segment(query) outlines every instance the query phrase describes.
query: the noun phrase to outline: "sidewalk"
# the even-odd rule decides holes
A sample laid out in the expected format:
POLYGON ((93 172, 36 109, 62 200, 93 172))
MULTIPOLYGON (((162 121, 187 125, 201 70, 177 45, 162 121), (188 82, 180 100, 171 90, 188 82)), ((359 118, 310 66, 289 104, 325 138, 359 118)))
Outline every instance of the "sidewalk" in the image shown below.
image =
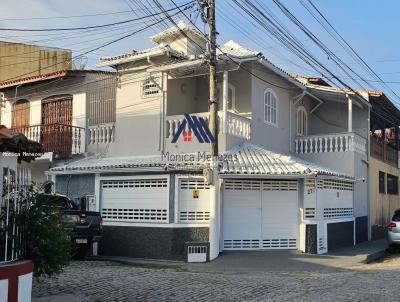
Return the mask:
POLYGON ((382 240, 372 241, 361 243, 357 245, 336 250, 324 255, 319 255, 305 254, 299 251, 293 250, 246 251, 228 251, 221 253, 219 257, 213 261, 208 263, 186 263, 178 261, 157 260, 119 257, 109 257, 101 256, 92 258, 89 260, 96 260, 111 261, 134 266, 163 269, 167 268, 192 272, 212 272, 227 273, 250 272, 277 272, 281 271, 292 272, 310 271, 331 272, 350 269, 350 268, 365 264, 366 256, 376 253, 385 249, 387 245, 386 240, 382 240))

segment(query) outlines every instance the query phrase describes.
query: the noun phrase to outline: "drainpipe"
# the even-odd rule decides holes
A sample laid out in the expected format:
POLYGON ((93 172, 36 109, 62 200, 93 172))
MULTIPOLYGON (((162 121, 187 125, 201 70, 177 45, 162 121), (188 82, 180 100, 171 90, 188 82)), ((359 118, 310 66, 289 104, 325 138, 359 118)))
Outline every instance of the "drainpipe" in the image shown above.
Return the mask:
POLYGON ((227 118, 228 100, 228 71, 224 71, 223 74, 223 133, 226 134, 227 132, 227 118))
MULTIPOLYGON (((370 185, 370 173, 371 175, 370 168, 370 118, 370 113, 371 109, 369 106, 368 113, 368 118, 367 139, 367 164, 368 162, 367 171, 367 215, 368 235, 368 240, 371 240, 371 211, 371 206, 370 185)), ((369 94, 368 97, 369 99, 369 94)))

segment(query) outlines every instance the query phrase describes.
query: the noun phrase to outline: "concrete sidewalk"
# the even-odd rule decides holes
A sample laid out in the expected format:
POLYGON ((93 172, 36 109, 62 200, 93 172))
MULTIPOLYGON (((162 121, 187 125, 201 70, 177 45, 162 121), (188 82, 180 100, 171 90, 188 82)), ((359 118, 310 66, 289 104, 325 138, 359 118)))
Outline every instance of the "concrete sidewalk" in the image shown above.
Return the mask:
POLYGON ((207 263, 186 263, 178 261, 168 261, 145 259, 118 257, 101 257, 91 258, 95 260, 111 261, 134 266, 163 269, 167 268, 192 272, 240 273, 249 272, 300 272, 304 271, 321 272, 336 272, 342 270, 347 270, 357 266, 363 265, 368 255, 384 250, 387 247, 386 240, 378 240, 361 243, 357 245, 336 250, 324 255, 319 255, 305 254, 299 251, 291 250, 248 251, 227 251, 222 253, 218 258, 211 262, 207 263))

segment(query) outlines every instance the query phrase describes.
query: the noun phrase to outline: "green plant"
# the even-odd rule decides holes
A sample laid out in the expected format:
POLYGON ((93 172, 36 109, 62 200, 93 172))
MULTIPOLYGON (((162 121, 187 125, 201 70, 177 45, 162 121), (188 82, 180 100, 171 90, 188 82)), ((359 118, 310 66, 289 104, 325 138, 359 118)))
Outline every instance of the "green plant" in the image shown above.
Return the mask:
POLYGON ((62 206, 56 197, 51 195, 34 193, 32 197, 32 201, 26 216, 25 232, 26 238, 27 256, 35 261, 35 276, 49 276, 60 273, 66 265, 68 265, 71 259, 71 243, 70 234, 63 228, 62 211, 62 206))

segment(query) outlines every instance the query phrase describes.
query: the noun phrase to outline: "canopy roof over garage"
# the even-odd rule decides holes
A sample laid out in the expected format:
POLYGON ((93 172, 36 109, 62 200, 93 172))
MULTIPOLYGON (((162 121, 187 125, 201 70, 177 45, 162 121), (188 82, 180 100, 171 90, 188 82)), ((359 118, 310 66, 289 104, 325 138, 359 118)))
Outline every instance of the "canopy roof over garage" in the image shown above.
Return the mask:
MULTIPOLYGON (((224 177, 236 177, 240 175, 244 177, 254 176, 271 178, 274 177, 305 177, 322 175, 350 179, 351 177, 340 172, 317 165, 292 156, 276 153, 250 143, 246 142, 235 146, 228 151, 222 154, 219 163, 220 174, 224 177)), ((183 154, 169 155, 169 157, 159 155, 126 157, 120 157, 98 158, 96 157, 88 158, 50 169, 50 174, 64 174, 87 173, 132 171, 139 172, 151 171, 200 170, 210 167, 211 162, 203 157, 200 158, 198 154, 183 154)))

